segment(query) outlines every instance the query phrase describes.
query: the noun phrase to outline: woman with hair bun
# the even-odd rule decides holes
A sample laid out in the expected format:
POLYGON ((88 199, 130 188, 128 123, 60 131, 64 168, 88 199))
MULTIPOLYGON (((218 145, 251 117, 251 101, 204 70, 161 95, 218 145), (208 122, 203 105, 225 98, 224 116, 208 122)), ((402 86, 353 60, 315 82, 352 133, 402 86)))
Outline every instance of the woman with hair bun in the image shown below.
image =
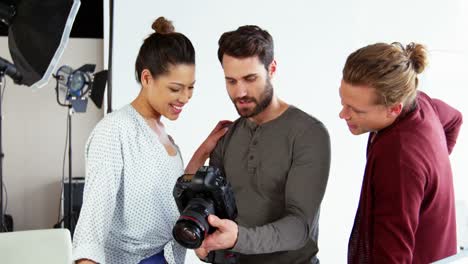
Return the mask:
POLYGON ((77 264, 97 263, 106 264, 137 264, 184 263, 185 250, 172 239, 172 229, 179 215, 172 193, 177 178, 185 173, 193 173, 205 162, 216 143, 226 132, 225 124, 230 121, 221 121, 198 149, 184 170, 183 163, 179 149, 170 136, 166 133, 161 117, 171 120, 176 120, 192 96, 195 83, 195 52, 191 41, 181 33, 175 32, 172 23, 161 16, 151 26, 156 31, 145 39, 139 51, 135 65, 136 78, 141 87, 140 93, 131 103, 108 115, 96 125, 88 140, 86 148, 86 178, 82 208, 74 236, 73 247, 73 257, 77 264))
POLYGON ((342 107, 339 117, 345 121, 351 133, 355 135, 369 133, 367 148, 367 159, 359 204, 348 246, 348 263, 356 264, 377 263, 403 263, 426 264, 457 253, 454 192, 451 166, 449 156, 455 145, 462 121, 461 113, 441 100, 435 99, 418 90, 418 76, 427 66, 427 52, 422 44, 411 43, 405 47, 399 43, 378 43, 361 48, 349 55, 344 67, 342 81, 339 90, 342 107))

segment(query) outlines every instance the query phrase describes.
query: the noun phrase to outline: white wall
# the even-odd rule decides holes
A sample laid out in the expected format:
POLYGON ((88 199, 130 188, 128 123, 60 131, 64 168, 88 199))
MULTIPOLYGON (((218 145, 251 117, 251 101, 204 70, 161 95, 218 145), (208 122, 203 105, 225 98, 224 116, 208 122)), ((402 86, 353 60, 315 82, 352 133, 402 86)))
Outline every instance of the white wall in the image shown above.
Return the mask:
MULTIPOLYGON (((461 94, 465 89, 468 70, 468 33, 468 3, 463 0, 436 1, 414 0, 375 1, 371 0, 345 1, 334 0, 326 1, 249 1, 245 0, 231 1, 166 1, 141 0, 137 1, 115 1, 113 104, 116 109, 128 103, 137 95, 139 88, 134 77, 134 62, 139 48, 144 38, 152 32, 150 27, 154 19, 162 15, 174 21, 176 29, 185 34, 193 41, 197 54, 197 81, 194 96, 177 122, 166 122, 171 134, 182 149, 186 161, 219 119, 236 119, 237 115, 225 91, 223 73, 216 56, 217 42, 222 33, 246 24, 256 24, 268 30, 274 36, 278 71, 274 84, 275 90, 280 97, 322 120, 329 129, 332 142, 332 164, 329 183, 323 203, 320 223, 319 256, 323 263, 346 263, 347 244, 357 206, 365 161, 366 136, 355 137, 350 134, 344 122, 337 117, 340 107, 338 89, 343 65, 348 54, 365 45, 381 41, 386 42, 398 41, 405 43, 412 41, 426 44, 430 51, 430 66, 422 76, 420 89, 447 101, 468 116, 468 107, 461 94)), ((451 157, 455 176, 456 198, 461 202, 468 202, 468 193, 464 189, 468 182, 465 175, 468 146, 468 129, 463 127, 456 147, 451 157)), ((466 217, 458 221, 460 242, 468 246, 467 221, 466 217)), ((198 262, 192 253, 187 256, 188 264, 198 262)))
MULTIPOLYGON (((57 222, 58 217, 61 186, 62 166, 65 144, 66 132, 67 108, 57 106, 55 94, 55 81, 52 77, 46 86, 38 90, 33 91, 29 86, 16 86, 10 78, 6 77, 7 85, 3 102, 3 113, 4 117, 2 125, 4 151, 5 155, 3 175, 8 194, 8 204, 7 213, 13 216, 15 230, 20 230, 50 228, 57 222)), ((84 175, 84 145, 91 130, 94 126, 103 116, 103 111, 97 108, 90 100, 86 113, 75 113, 72 118, 72 173, 74 177, 84 175)), ((87 63, 96 63, 96 70, 102 70, 103 54, 103 39, 80 39, 74 38, 69 41, 64 53, 59 62, 58 67, 65 64, 75 68, 87 63)), ((0 37, 0 56, 11 61, 7 37, 0 37)), ((65 167, 65 178, 68 179, 68 167, 65 167)), ((66 159, 68 164, 68 155, 66 159)))

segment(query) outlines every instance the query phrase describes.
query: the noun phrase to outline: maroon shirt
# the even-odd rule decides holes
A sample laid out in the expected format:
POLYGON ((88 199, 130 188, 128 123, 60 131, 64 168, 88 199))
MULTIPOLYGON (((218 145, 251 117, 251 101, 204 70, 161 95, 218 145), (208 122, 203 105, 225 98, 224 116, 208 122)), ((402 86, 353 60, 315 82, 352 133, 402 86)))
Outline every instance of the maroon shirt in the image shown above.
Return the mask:
POLYGON ((371 263, 383 264, 388 263, 429 263, 457 253, 454 192, 453 187, 452 173, 449 156, 455 144, 462 121, 461 113, 440 100, 430 98, 425 94, 419 91, 414 110, 402 115, 390 126, 378 132, 371 142, 370 137, 367 148, 367 160, 358 209, 348 247, 348 263, 358 264, 371 263))

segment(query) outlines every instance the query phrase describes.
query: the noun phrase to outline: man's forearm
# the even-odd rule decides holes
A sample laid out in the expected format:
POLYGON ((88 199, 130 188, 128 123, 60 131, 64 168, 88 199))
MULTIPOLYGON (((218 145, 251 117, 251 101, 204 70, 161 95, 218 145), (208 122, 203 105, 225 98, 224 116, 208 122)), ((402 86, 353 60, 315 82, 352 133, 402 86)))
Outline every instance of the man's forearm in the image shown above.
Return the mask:
POLYGON ((288 215, 272 223, 263 226, 248 228, 239 226, 238 239, 233 251, 245 254, 262 254, 280 251, 295 250, 302 248, 306 243, 308 239, 308 231, 307 222, 300 217, 293 215, 288 215))

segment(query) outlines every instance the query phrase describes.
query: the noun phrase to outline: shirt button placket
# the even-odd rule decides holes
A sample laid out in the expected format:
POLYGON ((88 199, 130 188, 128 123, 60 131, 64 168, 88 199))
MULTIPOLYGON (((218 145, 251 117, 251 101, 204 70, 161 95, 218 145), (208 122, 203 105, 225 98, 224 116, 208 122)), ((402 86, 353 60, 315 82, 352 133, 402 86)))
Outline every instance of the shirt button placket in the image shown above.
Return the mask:
POLYGON ((257 127, 254 132, 249 146, 248 157, 248 164, 249 172, 255 172, 257 165, 257 160, 258 153, 257 151, 258 137, 260 133, 260 127, 257 127))

